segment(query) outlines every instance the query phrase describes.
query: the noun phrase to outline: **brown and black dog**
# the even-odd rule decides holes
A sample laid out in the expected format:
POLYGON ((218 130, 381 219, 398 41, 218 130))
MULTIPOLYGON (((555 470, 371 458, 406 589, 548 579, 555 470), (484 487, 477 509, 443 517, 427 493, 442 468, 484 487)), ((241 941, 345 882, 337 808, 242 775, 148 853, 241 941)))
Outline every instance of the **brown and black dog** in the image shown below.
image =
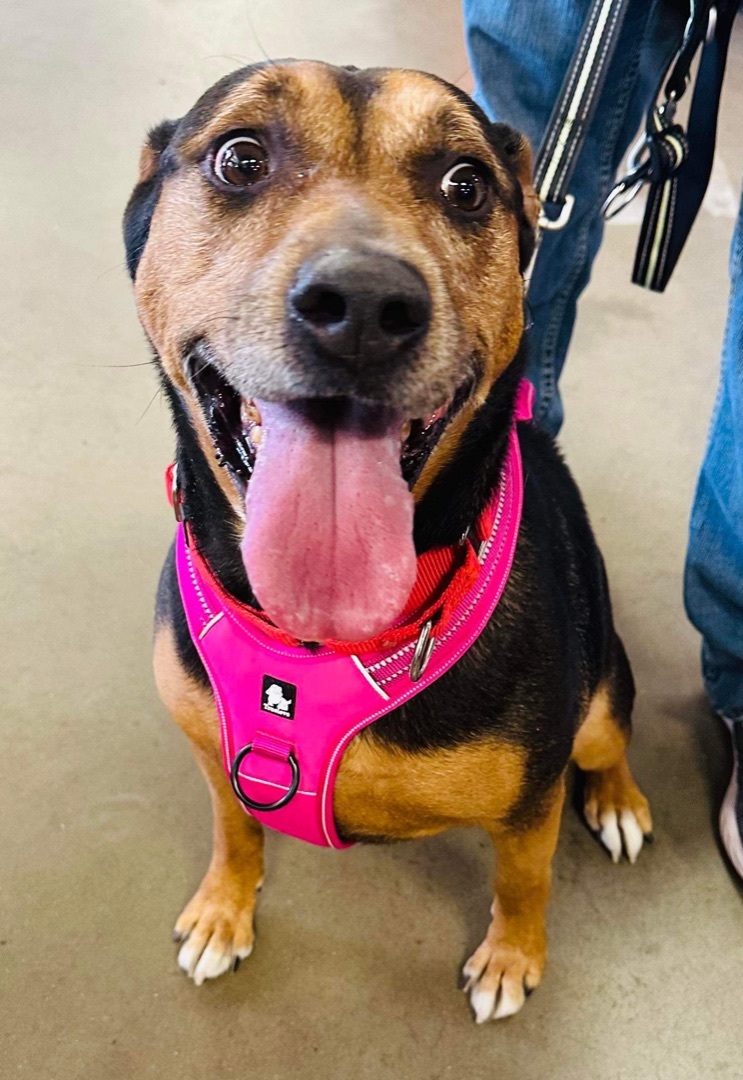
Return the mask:
MULTIPOLYGON (((517 386, 525 361, 523 272, 532 254, 537 203, 530 185, 531 157, 523 138, 503 124, 492 124, 464 93, 435 77, 413 71, 336 68, 321 63, 288 61, 250 66, 221 80, 178 122, 165 122, 150 134, 124 222, 127 254, 141 320, 152 345, 175 420, 179 474, 190 535, 227 591, 255 605, 253 570, 262 576, 261 601, 271 617, 302 639, 363 638, 387 625, 406 600, 394 563, 412 536, 417 552, 456 542, 478 517, 498 482, 517 386), (399 423, 400 469, 412 512, 398 520, 399 490, 389 497, 389 572, 381 584, 353 519, 386 492, 366 492, 364 476, 305 476, 306 489, 328 499, 330 522, 316 529, 293 528, 280 568, 246 534, 245 494, 251 462, 271 433, 256 401, 301 410, 303 424, 399 423), (314 602, 341 565, 359 587, 325 605, 314 602)), ((578 492, 551 439, 533 425, 520 425, 526 495, 515 561, 504 596, 477 644, 430 688, 356 737, 343 758, 335 793, 335 820, 343 838, 374 841, 422 837, 455 826, 481 826, 490 834, 498 857, 492 922, 464 971, 477 1021, 514 1014, 541 979, 546 956, 545 917, 568 763, 585 771, 585 817, 616 861, 624 850, 633 862, 652 826, 647 804, 625 761, 634 691, 630 667, 613 625, 605 572, 578 492)), ((157 601, 155 664, 159 694, 188 738, 211 791, 214 814, 214 853, 204 881, 176 923, 180 965, 198 983, 222 973, 252 950, 255 895, 263 879, 262 829, 238 804, 222 766, 218 722, 209 683, 186 627, 171 551, 164 566, 157 601)), ((281 535, 281 510, 264 490, 253 513, 263 515, 257 535, 281 535)), ((281 437, 273 435, 271 454, 281 456, 281 437)))

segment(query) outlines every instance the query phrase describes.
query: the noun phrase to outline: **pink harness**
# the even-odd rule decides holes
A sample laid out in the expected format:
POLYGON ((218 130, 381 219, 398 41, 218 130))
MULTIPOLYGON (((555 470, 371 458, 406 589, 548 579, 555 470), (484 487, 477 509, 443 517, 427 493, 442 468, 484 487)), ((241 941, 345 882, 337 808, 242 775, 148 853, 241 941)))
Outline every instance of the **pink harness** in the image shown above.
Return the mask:
MULTIPOLYGON (((340 849, 349 846, 338 837, 334 821, 333 797, 336 774, 345 749, 356 734, 427 687, 454 665, 478 638, 494 612, 509 577, 519 532, 523 499, 523 475, 516 423, 511 428, 499 486, 482 519, 476 580, 459 599, 445 623, 423 622, 416 640, 370 651, 340 652, 330 644, 315 646, 284 644, 222 590, 206 564, 188 544, 184 524, 179 524, 176 542, 176 562, 179 585, 190 633, 210 680, 220 720, 224 764, 238 798, 256 819, 282 832, 316 844, 340 849)), ((519 389, 514 419, 531 419, 534 387, 524 380, 519 389)))

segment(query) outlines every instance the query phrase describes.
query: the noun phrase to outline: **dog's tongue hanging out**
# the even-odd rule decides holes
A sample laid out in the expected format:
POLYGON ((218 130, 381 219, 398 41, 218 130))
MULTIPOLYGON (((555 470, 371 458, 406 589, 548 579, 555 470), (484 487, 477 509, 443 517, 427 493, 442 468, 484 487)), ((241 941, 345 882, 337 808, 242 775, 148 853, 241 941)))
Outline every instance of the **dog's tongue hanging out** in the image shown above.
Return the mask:
POLYGON ((258 402, 263 431, 254 471, 248 486, 246 509, 247 524, 242 549, 246 571, 257 598, 269 617, 280 627, 302 640, 365 640, 388 628, 404 607, 416 577, 416 559, 412 536, 414 502, 400 471, 400 431, 403 418, 387 410, 334 401, 281 404, 258 402))

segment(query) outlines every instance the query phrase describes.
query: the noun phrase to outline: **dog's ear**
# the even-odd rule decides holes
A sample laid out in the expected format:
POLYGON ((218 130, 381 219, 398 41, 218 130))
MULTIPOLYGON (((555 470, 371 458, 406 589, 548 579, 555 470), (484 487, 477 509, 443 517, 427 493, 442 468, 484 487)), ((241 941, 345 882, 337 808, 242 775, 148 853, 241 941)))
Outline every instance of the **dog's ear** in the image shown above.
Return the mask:
POLYGON ((522 210, 520 226, 520 259, 522 272, 528 266, 534 250, 537 224, 541 207, 539 199, 533 185, 533 158, 531 148, 526 137, 505 123, 494 123, 493 128, 496 141, 513 170, 520 184, 522 199, 522 210))
POLYGON ((163 152, 167 149, 178 126, 179 121, 165 120, 150 131, 140 154, 138 184, 145 183, 153 179, 158 169, 163 152))
POLYGON ((159 197, 162 179, 163 156, 169 145, 180 121, 165 121, 150 131, 140 155, 138 181, 125 210, 123 227, 127 266, 133 280, 148 237, 152 216, 159 197))

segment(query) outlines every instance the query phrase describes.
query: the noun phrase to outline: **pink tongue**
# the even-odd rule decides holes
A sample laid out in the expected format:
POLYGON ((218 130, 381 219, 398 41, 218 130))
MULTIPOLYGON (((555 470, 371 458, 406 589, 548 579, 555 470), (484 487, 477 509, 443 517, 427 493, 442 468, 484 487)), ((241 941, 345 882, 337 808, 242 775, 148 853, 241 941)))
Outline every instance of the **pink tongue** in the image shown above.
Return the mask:
POLYGON ((413 500, 400 471, 400 417, 379 409, 335 403, 278 404, 258 402, 263 432, 255 468, 248 486, 246 509, 247 524, 242 547, 243 560, 252 588, 265 611, 278 626, 303 640, 364 640, 387 629, 404 607, 416 577, 416 558, 412 538, 413 500))

